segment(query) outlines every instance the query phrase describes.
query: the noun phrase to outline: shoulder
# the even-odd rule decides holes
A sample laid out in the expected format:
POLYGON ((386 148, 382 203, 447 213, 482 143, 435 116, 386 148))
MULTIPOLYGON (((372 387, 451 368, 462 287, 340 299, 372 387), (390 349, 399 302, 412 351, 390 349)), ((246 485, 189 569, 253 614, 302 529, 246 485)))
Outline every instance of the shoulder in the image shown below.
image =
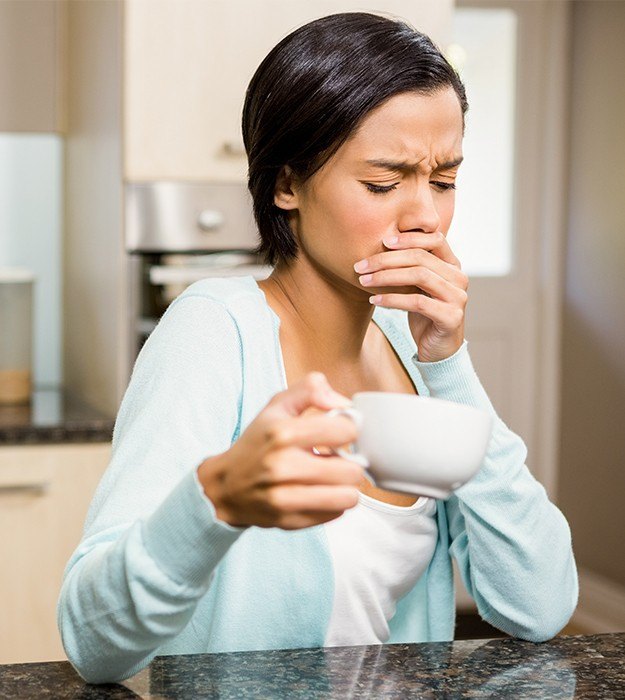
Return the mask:
POLYGON ((197 281, 185 289, 168 307, 150 338, 176 337, 183 338, 190 334, 196 339, 193 344, 200 342, 203 346, 208 339, 218 340, 223 343, 228 336, 239 335, 246 316, 259 317, 255 314, 262 300, 259 289, 252 277, 241 277, 239 278, 208 278, 197 281))
POLYGON ((257 318, 258 314, 253 312, 260 300, 258 288, 252 277, 240 278, 213 278, 201 280, 190 285, 170 304, 143 346, 136 362, 135 373, 166 365, 169 373, 176 373, 176 368, 191 367, 200 368, 207 365, 233 368, 241 363, 241 338, 246 326, 246 317, 257 318))
POLYGON ((195 282, 185 289, 172 303, 193 297, 197 297, 218 302, 227 308, 236 305, 241 299, 260 301, 262 294, 253 277, 248 276, 240 277, 217 277, 205 278, 195 282))

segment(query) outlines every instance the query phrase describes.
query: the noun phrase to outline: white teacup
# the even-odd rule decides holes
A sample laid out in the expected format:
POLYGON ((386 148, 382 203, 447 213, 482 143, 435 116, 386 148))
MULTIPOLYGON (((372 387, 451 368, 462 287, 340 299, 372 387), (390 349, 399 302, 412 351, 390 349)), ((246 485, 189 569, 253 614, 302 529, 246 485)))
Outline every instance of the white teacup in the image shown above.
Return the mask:
POLYGON ((378 488, 446 499, 478 471, 483 461, 492 430, 493 419, 489 414, 476 408, 436 398, 389 392, 360 392, 352 396, 353 407, 332 409, 327 415, 346 415, 354 420, 359 430, 358 438, 351 446, 351 452, 340 447, 332 452, 361 464, 378 488))

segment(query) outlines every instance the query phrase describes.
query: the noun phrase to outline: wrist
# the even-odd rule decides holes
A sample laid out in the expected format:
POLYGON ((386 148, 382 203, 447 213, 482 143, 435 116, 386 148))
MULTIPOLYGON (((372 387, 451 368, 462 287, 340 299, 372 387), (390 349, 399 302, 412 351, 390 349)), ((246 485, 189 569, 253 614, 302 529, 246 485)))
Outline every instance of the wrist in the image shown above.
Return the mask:
POLYGON ((468 342, 465 338, 459 348, 454 352, 446 357, 436 360, 431 360, 427 358, 423 360, 421 354, 421 349, 417 348, 411 359, 413 364, 422 372, 437 375, 443 370, 447 376, 451 376, 449 373, 456 374, 458 370, 462 371, 466 371, 467 367, 467 361, 471 365, 468 353, 468 342))
POLYGON ((225 516, 223 501, 222 497, 223 493, 223 483, 226 470, 224 462, 225 453, 218 455, 209 457, 201 463, 197 470, 198 479, 205 495, 211 502, 215 510, 215 513, 218 519, 224 522, 228 522, 225 516))
POLYGON ((417 351, 413 356, 413 361, 422 363, 423 364, 433 364, 446 362, 451 359, 456 357, 466 344, 468 342, 464 338, 459 342, 448 348, 442 350, 438 349, 432 351, 422 346, 417 346, 417 351))

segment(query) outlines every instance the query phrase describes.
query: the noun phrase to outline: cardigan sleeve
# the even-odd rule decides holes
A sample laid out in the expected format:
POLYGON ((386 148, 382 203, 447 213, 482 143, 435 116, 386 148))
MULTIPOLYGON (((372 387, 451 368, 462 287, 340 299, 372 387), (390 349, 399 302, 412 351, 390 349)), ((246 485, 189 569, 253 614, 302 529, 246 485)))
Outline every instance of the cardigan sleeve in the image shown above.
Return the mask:
POLYGON ((210 585, 215 567, 244 530, 219 521, 197 478, 197 467, 207 457, 229 449, 237 429, 242 386, 241 351, 237 327, 224 305, 203 296, 182 296, 171 304, 140 353, 117 417, 113 438, 112 459, 98 487, 87 517, 83 538, 67 565, 58 605, 58 622, 66 654, 80 675, 89 682, 114 682, 129 677, 152 661, 160 646, 180 633, 192 616, 198 603, 210 585))
POLYGON ((442 398, 486 410, 494 416, 494 428, 482 467, 472 479, 453 493, 445 505, 449 526, 450 539, 449 550, 456 560, 465 586, 476 602, 480 615, 492 625, 516 637, 536 642, 550 639, 566 624, 575 610, 578 594, 578 581, 568 523, 557 507, 549 501, 544 488, 532 475, 525 464, 527 450, 521 438, 512 432, 497 415, 473 368, 466 339, 462 347, 451 357, 432 363, 418 361, 417 354, 413 359, 431 396, 442 398))

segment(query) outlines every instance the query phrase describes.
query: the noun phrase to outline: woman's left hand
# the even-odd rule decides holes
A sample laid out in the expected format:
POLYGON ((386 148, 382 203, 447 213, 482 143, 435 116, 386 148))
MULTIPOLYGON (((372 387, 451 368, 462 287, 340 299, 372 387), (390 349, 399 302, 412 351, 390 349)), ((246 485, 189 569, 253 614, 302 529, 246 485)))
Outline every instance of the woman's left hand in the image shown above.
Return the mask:
POLYGON ((389 239, 383 239, 388 250, 365 259, 368 264, 365 270, 358 267, 357 272, 367 272, 359 278, 363 287, 415 287, 415 293, 384 293, 370 298, 371 304, 408 311, 409 328, 418 348, 418 357, 420 361, 432 362, 444 359, 455 353, 462 345, 464 338, 465 309, 467 304, 468 277, 460 268, 460 263, 451 250, 444 234, 440 232, 434 233, 407 232, 398 235, 396 243, 389 239))

